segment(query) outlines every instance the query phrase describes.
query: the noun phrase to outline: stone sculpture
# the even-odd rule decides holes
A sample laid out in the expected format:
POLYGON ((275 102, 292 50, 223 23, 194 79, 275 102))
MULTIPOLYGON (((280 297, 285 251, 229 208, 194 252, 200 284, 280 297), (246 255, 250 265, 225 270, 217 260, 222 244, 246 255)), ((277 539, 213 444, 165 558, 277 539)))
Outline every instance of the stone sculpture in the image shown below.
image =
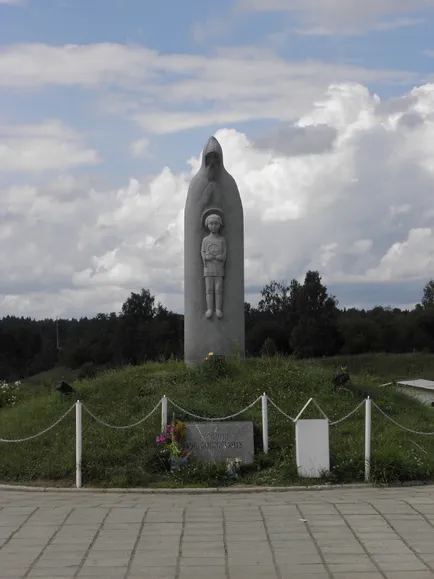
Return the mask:
POLYGON ((231 356, 236 348, 243 359, 245 352, 244 296, 244 227, 242 203, 236 182, 224 167, 222 149, 216 138, 210 137, 203 151, 201 167, 190 183, 186 202, 184 218, 184 303, 185 307, 184 322, 184 346, 185 360, 188 365, 200 362, 212 351, 215 355, 231 356))
POLYGON ((205 221, 205 225, 211 233, 202 240, 201 252, 204 265, 204 272, 207 310, 205 315, 209 320, 212 316, 215 304, 217 318, 221 319, 223 315, 223 289, 224 267, 227 255, 225 239, 219 233, 222 223, 222 219, 217 215, 209 215, 205 221))

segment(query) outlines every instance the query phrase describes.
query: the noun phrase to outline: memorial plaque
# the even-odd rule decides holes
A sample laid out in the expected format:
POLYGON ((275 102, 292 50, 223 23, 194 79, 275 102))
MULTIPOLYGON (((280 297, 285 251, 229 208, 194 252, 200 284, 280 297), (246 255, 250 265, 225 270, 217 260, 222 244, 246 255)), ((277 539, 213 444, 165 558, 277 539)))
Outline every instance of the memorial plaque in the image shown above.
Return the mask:
POLYGON ((206 462, 217 463, 226 462, 226 459, 233 459, 237 458, 241 459, 242 464, 252 464, 254 456, 253 421, 243 421, 229 422, 223 421, 221 422, 187 422, 185 425, 187 430, 186 437, 184 444, 185 449, 190 453, 192 458, 206 462))

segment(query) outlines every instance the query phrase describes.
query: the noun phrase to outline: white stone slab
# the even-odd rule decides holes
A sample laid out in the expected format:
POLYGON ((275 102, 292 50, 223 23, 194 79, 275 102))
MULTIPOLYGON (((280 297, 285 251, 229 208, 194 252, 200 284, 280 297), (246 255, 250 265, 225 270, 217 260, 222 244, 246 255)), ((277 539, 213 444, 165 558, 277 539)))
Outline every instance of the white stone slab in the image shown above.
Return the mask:
POLYGON ((408 386, 412 386, 412 387, 421 389, 434 390, 434 381, 423 379, 416 379, 414 380, 401 380, 396 383, 399 385, 408 386))
POLYGON ((324 419, 301 419, 296 422, 296 456, 298 472, 299 476, 305 478, 318 478, 325 472, 330 472, 329 426, 328 421, 324 419))

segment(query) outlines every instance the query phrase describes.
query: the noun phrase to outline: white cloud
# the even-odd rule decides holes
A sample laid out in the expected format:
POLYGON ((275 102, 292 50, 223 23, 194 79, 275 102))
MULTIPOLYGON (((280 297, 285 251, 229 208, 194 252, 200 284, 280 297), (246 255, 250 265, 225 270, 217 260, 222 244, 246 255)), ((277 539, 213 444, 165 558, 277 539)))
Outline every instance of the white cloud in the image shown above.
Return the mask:
POLYGON ((19 5, 24 3, 24 0, 0 0, 0 5, 19 5))
POLYGON ((135 120, 145 131, 161 134, 208 126, 229 126, 254 119, 290 120, 305 113, 312 102, 321 97, 330 82, 340 83, 417 84, 418 74, 409 71, 372 69, 341 63, 333 63, 317 60, 285 60, 266 50, 250 47, 221 49, 211 55, 160 54, 144 47, 107 44, 52 46, 41 44, 20 44, 0 48, 0 86, 7 90, 45 88, 53 86, 85 88, 96 92, 100 112, 108 112, 135 120))
POLYGON ((68 87, 78 85, 89 87, 94 87, 103 84, 119 83, 128 85, 134 81, 146 79, 150 70, 150 66, 158 56, 156 52, 142 47, 106 43, 85 45, 74 45, 52 46, 40 43, 7 45, 0 48, 0 86, 9 87, 39 87, 47 85, 68 87))
POLYGON ((377 267, 367 271, 367 276, 386 281, 395 280, 401 280, 413 277, 419 278, 434 270, 434 229, 427 227, 422 228, 411 228, 405 241, 398 241, 392 245, 381 259, 377 267))
POLYGON ((366 0, 362 2, 355 0, 269 0, 265 2, 261 0, 238 0, 238 6, 240 10, 263 12, 272 11, 294 13, 298 19, 305 33, 312 34, 353 34, 368 30, 384 30, 421 23, 420 19, 400 17, 399 14, 410 14, 434 8, 434 0, 366 0))
POLYGON ((100 162, 96 151, 83 145, 81 136, 57 120, 53 120, 37 125, 0 125, 0 172, 33 172, 53 170, 63 170, 81 165, 92 165, 100 162))
MULTIPOLYGON (((325 95, 296 124, 295 130, 283 127, 287 134, 298 137, 286 149, 268 135, 267 148, 257 148, 249 137, 233 129, 221 129, 216 135, 223 147, 226 165, 237 181, 244 204, 245 221, 246 287, 254 293, 271 279, 300 278, 308 268, 319 269, 327 284, 354 284, 355 288, 387 283, 423 285, 432 274, 434 263, 434 238, 432 198, 434 187, 434 152, 430 145, 434 140, 434 84, 417 88, 400 99, 384 103, 360 84, 331 85, 325 95), (328 127, 334 139, 321 148, 310 137, 317 126, 328 127)), ((146 286, 170 307, 182 311, 183 255, 183 211, 189 181, 199 165, 199 156, 189 160, 191 171, 176 174, 168 167, 149 179, 132 179, 122 188, 114 189, 85 177, 64 176, 41 187, 17 185, 0 192, 1 242, 0 312, 36 315, 78 315, 119 309, 127 294, 146 286)), ((414 298, 395 293, 394 303, 409 303, 414 298)), ((47 135, 57 129, 45 127, 47 135)))
POLYGON ((133 157, 137 158, 148 157, 149 155, 149 147, 150 143, 149 139, 145 138, 141 138, 131 143, 130 148, 130 152, 133 157))

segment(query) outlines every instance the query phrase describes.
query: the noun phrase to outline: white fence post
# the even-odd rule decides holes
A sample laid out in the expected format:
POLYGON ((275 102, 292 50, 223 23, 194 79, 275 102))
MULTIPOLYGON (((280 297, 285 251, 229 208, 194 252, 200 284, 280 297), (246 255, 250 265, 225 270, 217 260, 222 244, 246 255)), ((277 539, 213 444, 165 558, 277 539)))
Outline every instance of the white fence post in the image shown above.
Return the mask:
POLYGON ((161 430, 162 434, 164 434, 166 430, 167 426, 168 408, 167 403, 167 399, 166 395, 163 395, 161 409, 162 407, 161 414, 161 430))
POLYGON ((365 401, 365 482, 369 482, 370 478, 371 454, 371 400, 369 395, 365 401))
POLYGON ((79 400, 76 403, 76 488, 81 488, 82 484, 82 404, 79 400))
POLYGON ((268 399, 266 393, 264 393, 261 398, 262 398, 262 424, 263 446, 263 450, 264 454, 268 454, 268 399))

